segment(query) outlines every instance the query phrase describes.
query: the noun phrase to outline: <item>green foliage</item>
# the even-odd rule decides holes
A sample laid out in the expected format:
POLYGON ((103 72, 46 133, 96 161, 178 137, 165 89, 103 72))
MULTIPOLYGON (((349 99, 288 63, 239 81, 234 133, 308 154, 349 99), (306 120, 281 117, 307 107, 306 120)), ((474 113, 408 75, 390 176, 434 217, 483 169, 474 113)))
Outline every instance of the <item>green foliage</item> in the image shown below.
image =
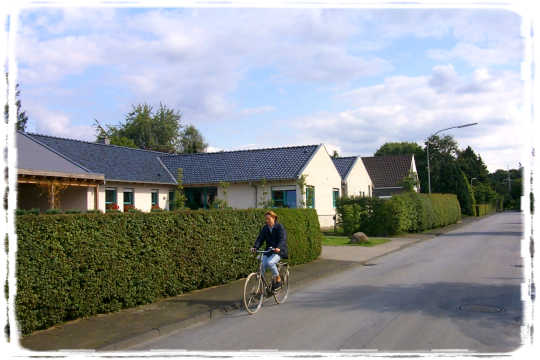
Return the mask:
POLYGON ((180 137, 180 141, 183 153, 198 153, 205 152, 208 146, 200 132, 192 125, 190 125, 181 132, 180 137))
POLYGON ((464 151, 458 151, 457 162, 459 167, 465 174, 469 180, 475 178, 481 183, 486 181, 489 174, 489 172, 480 155, 476 155, 476 154, 469 145, 464 151))
POLYGON ((405 192, 411 192, 415 191, 415 187, 418 188, 419 186, 418 175, 411 170, 407 176, 403 178, 403 179, 400 185, 402 186, 405 192))
POLYGON ((183 170, 182 168, 178 168, 177 177, 177 184, 176 188, 174 192, 174 198, 173 203, 172 210, 179 210, 186 209, 186 203, 187 199, 184 191, 183 182, 183 170))
POLYGON ((40 214, 40 210, 36 208, 34 208, 29 210, 21 209, 16 209, 16 215, 30 215, 30 214, 34 215, 38 215, 40 214))
MULTIPOLYGON (((21 103, 19 86, 18 82, 15 86, 15 95, 16 103, 15 101, 16 109, 16 129, 25 132, 26 130, 28 119, 26 112, 21 110, 22 106, 21 103)), ((5 121, 7 124, 9 117, 9 105, 7 102, 4 107, 4 111, 5 121)), ((6 73, 6 82, 9 91, 8 73, 6 73)))
POLYGON ((374 156, 400 155, 406 155, 410 154, 419 155, 425 151, 416 143, 412 142, 389 142, 384 144, 375 152, 374 156))
POLYGON ((77 214, 81 213, 81 210, 72 209, 71 209, 64 210, 64 213, 67 214, 77 214))
POLYGON ((102 211, 97 209, 93 210, 89 210, 85 212, 88 214, 102 214, 102 211))
POLYGON ((223 195, 223 199, 221 199, 216 196, 214 200, 210 205, 211 208, 218 209, 231 209, 233 208, 228 205, 227 197, 228 189, 230 185, 230 183, 221 181, 220 183, 219 181, 219 186, 221 187, 223 195))
POLYGON ((63 213, 63 211, 59 209, 49 209, 45 211, 44 214, 48 215, 52 215, 61 214, 63 213))
MULTIPOLYGON (((70 320, 101 313, 105 313, 152 302, 158 299, 177 295, 193 290, 226 283, 243 277, 256 269, 257 263, 249 251, 264 223, 264 209, 242 210, 171 211, 155 213, 86 214, 44 216, 18 216, 16 226, 18 242, 16 313, 23 334, 70 320)), ((312 261, 320 255, 322 238, 316 211, 309 209, 275 209, 288 234, 289 262, 294 265, 312 261)))
POLYGON ((172 153, 178 153, 180 148, 181 115, 178 111, 169 108, 161 103, 156 112, 153 107, 147 104, 140 104, 133 107, 131 112, 127 114, 125 122, 117 126, 108 126, 107 131, 98 124, 97 129, 98 131, 97 140, 103 139, 106 135, 110 140, 111 144, 172 153))
POLYGON ((273 206, 272 199, 267 195, 269 195, 268 186, 266 179, 261 180, 261 194, 260 198, 257 203, 258 207, 263 208, 270 208, 273 206))
POLYGON ((475 216, 483 216, 491 214, 497 211, 497 205, 496 201, 489 202, 491 203, 477 204, 475 206, 475 216))
POLYGON ((488 183, 477 183, 473 185, 474 194, 476 202, 476 203, 481 204, 485 204, 489 203, 493 201, 497 198, 497 194, 493 189, 488 183))
POLYGON ((337 210, 342 228, 344 233, 349 235, 360 230, 370 236, 387 236, 407 232, 416 232, 447 225, 458 221, 461 216, 461 210, 455 194, 421 194, 412 192, 396 195, 387 200, 377 198, 361 197, 343 198, 338 201, 337 210))

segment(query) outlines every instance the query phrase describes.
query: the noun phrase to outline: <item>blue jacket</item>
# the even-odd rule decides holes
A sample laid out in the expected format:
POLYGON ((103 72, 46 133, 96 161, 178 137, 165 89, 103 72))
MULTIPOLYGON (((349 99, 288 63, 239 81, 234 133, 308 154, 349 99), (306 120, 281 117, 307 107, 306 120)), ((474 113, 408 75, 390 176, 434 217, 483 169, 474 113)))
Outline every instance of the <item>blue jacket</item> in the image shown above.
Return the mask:
POLYGON ((259 249, 264 241, 266 243, 266 250, 270 247, 277 248, 281 249, 279 253, 276 253, 282 258, 288 259, 287 237, 285 229, 280 223, 275 223, 271 233, 267 225, 264 225, 256 241, 255 240, 254 248, 259 249))

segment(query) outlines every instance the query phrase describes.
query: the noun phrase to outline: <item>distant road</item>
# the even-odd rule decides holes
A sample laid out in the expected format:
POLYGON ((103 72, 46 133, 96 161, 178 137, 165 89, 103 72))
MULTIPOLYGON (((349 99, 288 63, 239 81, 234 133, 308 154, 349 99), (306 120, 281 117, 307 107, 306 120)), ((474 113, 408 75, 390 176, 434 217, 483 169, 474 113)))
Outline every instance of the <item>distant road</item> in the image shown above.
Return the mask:
POLYGON ((519 347, 522 305, 520 298, 520 285, 523 280, 520 253, 520 241, 522 237, 522 214, 513 212, 496 214, 449 233, 377 259, 372 266, 362 266, 312 283, 300 289, 292 288, 288 302, 279 306, 268 300, 256 316, 237 311, 203 325, 182 330, 178 333, 143 344, 134 349, 239 350, 267 349, 311 351, 343 351, 358 349, 376 349, 380 351, 421 351, 443 349, 467 349, 474 352, 509 352, 519 347))

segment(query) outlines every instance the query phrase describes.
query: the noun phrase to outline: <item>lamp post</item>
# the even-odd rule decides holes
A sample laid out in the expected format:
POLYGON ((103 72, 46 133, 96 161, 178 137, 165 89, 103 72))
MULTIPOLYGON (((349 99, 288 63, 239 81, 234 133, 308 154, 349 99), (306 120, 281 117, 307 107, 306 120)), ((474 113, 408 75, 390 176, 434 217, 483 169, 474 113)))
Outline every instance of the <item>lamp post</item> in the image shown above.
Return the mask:
POLYGON ((436 135, 441 132, 452 129, 457 128, 463 128, 476 125, 479 123, 468 123, 470 124, 465 124, 457 126, 455 126, 439 130, 430 136, 428 139, 426 147, 427 151, 427 157, 428 177, 428 184, 429 194, 431 194, 431 190, 430 171, 429 150, 429 138, 430 138, 436 135))
POLYGON ((475 177, 471 178, 471 189, 473 185, 473 180, 477 179, 478 178, 475 177))

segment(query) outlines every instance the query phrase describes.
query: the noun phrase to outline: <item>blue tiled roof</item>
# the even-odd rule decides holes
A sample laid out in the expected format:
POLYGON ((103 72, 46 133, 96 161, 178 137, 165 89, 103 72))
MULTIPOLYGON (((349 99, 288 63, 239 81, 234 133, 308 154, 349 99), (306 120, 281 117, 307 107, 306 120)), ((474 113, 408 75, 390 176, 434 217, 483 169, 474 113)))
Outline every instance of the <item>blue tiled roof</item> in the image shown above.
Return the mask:
POLYGON ((345 179, 346 176, 350 170, 354 163, 357 158, 357 157, 353 156, 352 157, 348 157, 332 158, 333 161, 342 179, 345 179))
POLYGON ((223 182, 235 182, 248 181, 297 179, 303 169, 317 149, 317 145, 275 148, 208 153, 171 155, 166 155, 159 157, 176 178, 179 167, 183 169, 183 184, 206 184, 223 182))
POLYGON ((83 141, 35 134, 25 133, 31 138, 74 162, 95 173, 104 174, 106 180, 114 180, 176 184, 174 180, 159 160, 159 156, 166 154, 161 152, 150 151, 83 141))

